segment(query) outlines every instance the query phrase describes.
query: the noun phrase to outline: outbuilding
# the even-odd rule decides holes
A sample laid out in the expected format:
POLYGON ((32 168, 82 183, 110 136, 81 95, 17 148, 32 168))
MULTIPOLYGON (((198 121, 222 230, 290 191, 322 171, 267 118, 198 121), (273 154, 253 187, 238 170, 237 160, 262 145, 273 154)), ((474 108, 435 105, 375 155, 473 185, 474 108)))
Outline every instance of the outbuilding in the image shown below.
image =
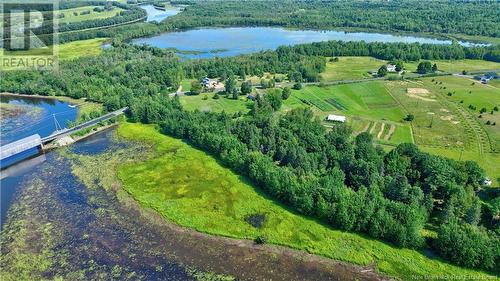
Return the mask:
POLYGON ((346 121, 346 117, 341 115, 338 115, 330 114, 326 117, 326 121, 336 122, 340 122, 344 123, 346 121))

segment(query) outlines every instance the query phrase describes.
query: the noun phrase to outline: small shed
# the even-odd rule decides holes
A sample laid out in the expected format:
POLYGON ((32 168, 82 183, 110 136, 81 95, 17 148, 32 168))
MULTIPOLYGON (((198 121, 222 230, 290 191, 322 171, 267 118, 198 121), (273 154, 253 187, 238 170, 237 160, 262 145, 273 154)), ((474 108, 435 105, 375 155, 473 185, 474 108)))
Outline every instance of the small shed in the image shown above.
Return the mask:
POLYGON ((340 122, 344 123, 346 121, 346 117, 341 115, 338 115, 330 114, 326 117, 326 121, 336 122, 340 122))

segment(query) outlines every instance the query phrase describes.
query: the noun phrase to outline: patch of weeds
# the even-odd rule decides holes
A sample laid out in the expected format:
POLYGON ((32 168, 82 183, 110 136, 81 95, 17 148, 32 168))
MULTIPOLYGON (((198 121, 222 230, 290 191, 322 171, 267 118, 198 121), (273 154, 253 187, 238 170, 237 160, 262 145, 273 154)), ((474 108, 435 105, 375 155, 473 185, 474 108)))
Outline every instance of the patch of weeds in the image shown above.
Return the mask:
POLYGON ((266 216, 265 214, 261 214, 257 213, 258 214, 252 214, 245 217, 245 221, 249 224, 258 229, 262 228, 265 222, 266 216))

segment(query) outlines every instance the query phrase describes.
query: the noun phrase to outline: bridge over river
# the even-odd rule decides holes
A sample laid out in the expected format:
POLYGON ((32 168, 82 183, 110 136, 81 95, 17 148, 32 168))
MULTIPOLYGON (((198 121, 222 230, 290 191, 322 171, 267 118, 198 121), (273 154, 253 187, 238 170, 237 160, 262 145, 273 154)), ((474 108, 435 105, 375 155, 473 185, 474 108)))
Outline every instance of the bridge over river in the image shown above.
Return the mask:
POLYGON ((108 113, 104 115, 86 122, 82 123, 71 128, 64 128, 55 131, 48 136, 42 138, 37 134, 32 135, 7 144, 0 147, 0 166, 2 169, 7 167, 24 159, 23 154, 27 156, 32 154, 34 150, 43 151, 43 145, 55 140, 71 134, 83 129, 88 128, 97 124, 100 122, 113 118, 122 114, 129 108, 125 107, 116 111, 108 113), (10 161, 17 157, 18 161, 10 161))

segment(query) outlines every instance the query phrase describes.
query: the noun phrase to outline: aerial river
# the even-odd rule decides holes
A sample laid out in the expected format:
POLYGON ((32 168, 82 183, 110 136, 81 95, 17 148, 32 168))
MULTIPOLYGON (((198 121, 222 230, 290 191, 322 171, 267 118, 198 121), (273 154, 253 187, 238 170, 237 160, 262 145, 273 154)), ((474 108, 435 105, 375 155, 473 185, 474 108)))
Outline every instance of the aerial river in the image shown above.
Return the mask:
MULTIPOLYGON (((379 276, 368 268, 343 263, 278 246, 268 245, 257 245, 252 241, 213 236, 177 226, 150 210, 139 206, 116 182, 112 171, 117 164, 110 160, 114 158, 132 160, 142 155, 143 145, 126 141, 116 135, 112 128, 100 132, 67 147, 53 150, 10 167, 1 171, 2 220, 0 272, 7 280, 21 276, 37 279, 98 280, 122 279, 143 280, 255 280, 381 280, 379 276), (19 267, 20 261, 25 261, 26 265, 19 267)), ((4 138, 17 131, 20 135, 36 133, 43 135, 51 133, 54 113, 61 125, 76 119, 77 112, 67 103, 55 100, 14 97, 2 97, 2 141, 7 142, 15 137, 4 138), (28 126, 37 122, 36 126, 28 126)))

